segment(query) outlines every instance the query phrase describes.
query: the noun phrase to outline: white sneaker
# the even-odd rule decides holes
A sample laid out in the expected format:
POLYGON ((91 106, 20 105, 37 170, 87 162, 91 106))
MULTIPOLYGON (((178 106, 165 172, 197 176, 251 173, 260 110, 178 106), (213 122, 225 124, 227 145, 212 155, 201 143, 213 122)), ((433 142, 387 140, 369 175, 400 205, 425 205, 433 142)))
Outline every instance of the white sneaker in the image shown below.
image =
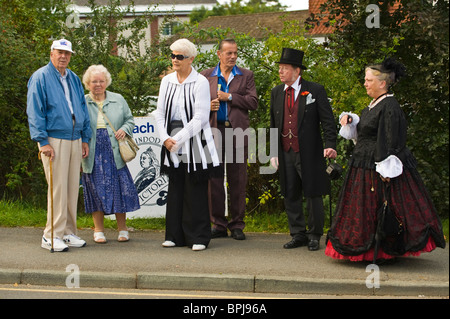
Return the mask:
MULTIPOLYGON (((69 247, 59 238, 54 238, 53 241, 53 251, 58 252, 68 251, 69 247)), ((51 239, 48 239, 43 236, 42 238, 41 247, 46 249, 51 250, 52 248, 52 246, 51 239)))
POLYGON ((68 246, 77 248, 84 247, 86 244, 86 242, 79 237, 73 234, 69 234, 71 235, 64 235, 63 240, 68 246))
POLYGON ((167 240, 161 244, 163 245, 161 246, 166 247, 174 247, 176 244, 172 241, 167 240))
POLYGON ((192 246, 192 250, 195 251, 201 251, 206 249, 206 246, 202 244, 195 244, 192 246))

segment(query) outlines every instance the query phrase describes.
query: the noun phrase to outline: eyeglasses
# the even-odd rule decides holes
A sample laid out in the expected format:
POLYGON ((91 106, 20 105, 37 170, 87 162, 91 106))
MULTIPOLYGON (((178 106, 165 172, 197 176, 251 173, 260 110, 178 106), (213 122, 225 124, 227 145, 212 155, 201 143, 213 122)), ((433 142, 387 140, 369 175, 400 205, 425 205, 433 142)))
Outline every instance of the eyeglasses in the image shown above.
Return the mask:
POLYGON ((171 59, 176 59, 180 61, 182 61, 186 58, 189 58, 189 56, 187 56, 180 54, 176 55, 172 53, 171 55, 171 59))

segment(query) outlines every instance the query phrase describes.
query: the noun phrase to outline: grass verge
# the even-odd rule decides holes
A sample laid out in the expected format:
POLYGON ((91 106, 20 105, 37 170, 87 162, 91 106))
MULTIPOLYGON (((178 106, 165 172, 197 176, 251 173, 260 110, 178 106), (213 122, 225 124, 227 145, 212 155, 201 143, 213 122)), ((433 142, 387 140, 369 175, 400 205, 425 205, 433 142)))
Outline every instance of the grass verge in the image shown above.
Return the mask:
MULTIPOLYGON (((26 202, 0 200, 0 227, 45 227, 47 215, 46 209, 33 207, 35 206, 26 202)), ((262 213, 260 214, 254 214, 245 218, 246 226, 246 231, 251 232, 288 233, 288 224, 286 214, 272 214, 262 213)), ((165 218, 135 218, 127 220, 127 226, 139 230, 165 230, 165 218)), ((94 226, 91 214, 79 213, 77 219, 77 228, 93 228, 94 226)), ((116 229, 116 221, 105 218, 104 222, 105 228, 116 229)))
MULTIPOLYGON (((46 209, 38 208, 26 202, 0 200, 0 227, 45 227, 47 214, 46 209)), ((250 232, 283 233, 289 233, 288 223, 286 214, 277 214, 259 213, 246 216, 245 220, 246 226, 245 231, 250 232)), ((165 228, 165 218, 136 218, 127 220, 127 226, 139 230, 158 230, 163 231, 165 228)), ((91 215, 79 212, 76 225, 80 228, 92 228, 94 227, 91 215)), ((449 218, 442 221, 445 237, 448 242, 449 236, 449 218)), ((105 228, 116 229, 116 221, 105 218, 105 228)))

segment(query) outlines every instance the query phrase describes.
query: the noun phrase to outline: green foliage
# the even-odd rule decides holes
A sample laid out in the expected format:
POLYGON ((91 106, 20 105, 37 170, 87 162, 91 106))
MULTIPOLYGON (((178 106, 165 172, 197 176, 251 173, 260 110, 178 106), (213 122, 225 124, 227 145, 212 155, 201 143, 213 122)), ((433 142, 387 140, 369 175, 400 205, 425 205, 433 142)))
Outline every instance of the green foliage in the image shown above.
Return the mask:
POLYGON ((15 0, 7 1, 1 0, 0 13, 0 118, 2 124, 0 152, 0 197, 27 198, 44 206, 46 201, 46 192, 41 192, 47 188, 41 164, 37 157, 38 149, 36 144, 30 140, 26 112, 27 83, 32 73, 49 62, 50 47, 52 39, 69 38, 75 51, 69 66, 75 73, 82 77, 85 70, 92 64, 103 64, 110 70, 113 80, 110 90, 122 94, 126 99, 135 115, 143 115, 154 109, 154 97, 158 92, 160 76, 167 68, 170 62, 166 55, 160 53, 158 45, 151 45, 147 42, 143 43, 145 32, 152 20, 151 12, 138 16, 130 23, 122 18, 134 14, 133 6, 129 6, 124 10, 120 8, 120 1, 112 0, 104 7, 95 4, 93 0, 88 1, 93 13, 77 27, 69 24, 71 16, 69 2, 61 0, 57 1, 47 0, 15 0))
MULTIPOLYGON (((232 30, 213 28, 207 30, 201 29, 196 26, 189 26, 185 28, 185 32, 180 36, 192 39, 201 49, 201 54, 195 59, 196 67, 200 70, 212 67, 218 63, 217 46, 209 50, 203 49, 201 43, 210 42, 212 38, 218 43, 220 39, 231 38, 236 40, 239 50, 239 66, 248 68, 253 71, 259 100, 258 109, 250 112, 250 124, 253 129, 270 128, 270 97, 271 89, 280 83, 278 73, 278 63, 281 52, 281 48, 286 47, 296 48, 305 51, 305 62, 310 68, 305 74, 305 78, 315 81, 329 78, 329 70, 325 64, 332 64, 331 52, 327 51, 313 39, 305 37, 305 30, 301 28, 298 21, 287 21, 281 33, 274 34, 267 30, 268 38, 262 43, 247 35, 237 33, 232 30)), ((280 190, 277 174, 265 175, 260 174, 260 167, 269 165, 269 163, 261 163, 257 160, 257 154, 249 153, 251 163, 248 167, 247 208, 249 212, 268 213, 279 213, 284 211, 284 205, 280 190)), ((342 81, 335 79, 335 91, 349 90, 342 81)), ((360 98, 356 94, 367 96, 362 91, 355 90, 355 94, 349 96, 354 99, 360 98)), ((335 67, 343 75, 345 71, 335 67)), ((266 151, 271 147, 266 144, 266 151)))
MULTIPOLYGON (((239 65, 254 71, 259 99, 258 110, 250 112, 251 126, 256 129, 269 127, 270 90, 279 83, 277 62, 283 46, 305 50, 304 64, 309 68, 302 75, 307 79, 324 85, 333 108, 336 119, 342 111, 360 112, 369 102, 363 86, 364 66, 369 63, 380 62, 386 56, 395 54, 408 68, 408 77, 395 86, 394 92, 400 101, 409 122, 409 145, 418 160, 418 168, 441 216, 447 216, 449 204, 448 128, 449 112, 449 60, 448 1, 400 0, 401 7, 389 15, 387 9, 394 1, 377 2, 381 13, 380 28, 367 28, 365 23, 368 13, 364 10, 371 0, 349 1, 329 0, 323 6, 331 13, 329 19, 338 29, 325 44, 319 44, 307 36, 306 31, 297 21, 285 21, 285 28, 277 34, 268 33, 267 39, 261 42, 247 35, 216 28, 203 30, 194 25, 185 26, 181 37, 189 37, 199 48, 201 52, 195 61, 195 67, 200 71, 218 64, 217 47, 204 51, 204 44, 226 38, 235 38, 239 47, 239 65), (343 19, 347 20, 345 24, 337 23, 343 19)), ((152 21, 152 10, 128 23, 121 18, 134 15, 133 6, 120 10, 120 1, 111 0, 102 8, 89 0, 93 14, 77 28, 69 28, 66 22, 71 13, 64 0, 0 0, 0 119, 2 127, 0 150, 0 197, 26 198, 42 205, 46 203, 46 185, 41 164, 37 158, 37 145, 30 140, 26 115, 26 84, 32 73, 48 62, 51 40, 64 36, 72 41, 75 51, 69 66, 81 77, 90 64, 104 64, 112 74, 113 81, 109 90, 123 94, 135 115, 143 115, 154 109, 154 97, 158 92, 160 77, 171 63, 168 58, 170 41, 158 38, 152 44, 145 40, 144 32, 152 21)), ((285 209, 280 193, 277 174, 261 175, 258 168, 269 164, 257 162, 249 164, 248 210, 252 215, 280 213, 285 209)), ((338 161, 344 168, 353 148, 353 143, 338 138, 338 161)), ((253 7, 277 5, 277 1, 252 1, 253 7)), ((332 203, 337 198, 341 181, 333 182, 332 203)), ((238 6, 243 14, 243 1, 233 1, 228 7, 238 6)), ((222 12, 229 15, 233 11, 222 12)))
POLYGON ((38 150, 36 144, 30 140, 29 135, 26 114, 27 81, 32 73, 46 62, 42 48, 46 45, 46 54, 48 55, 50 45, 48 39, 54 30, 59 11, 57 5, 51 6, 51 1, 13 0, 9 1, 0 1, 0 117, 2 129, 0 135, 2 142, 0 146, 0 196, 26 197, 33 196, 37 200, 42 202, 46 196, 40 196, 40 190, 45 189, 41 165, 37 157, 38 150), (52 10, 55 15, 45 15, 52 10), (36 4, 38 10, 33 10, 36 4))
MULTIPOLYGON (((47 210, 44 208, 37 208, 36 205, 28 203, 27 201, 10 201, 0 200, 0 227, 45 227, 47 219, 47 210)), ((251 232, 288 233, 288 228, 287 217, 284 215, 261 213, 259 214, 251 214, 245 217, 246 231, 251 232)), ((164 231, 166 222, 165 218, 135 218, 127 220, 128 229, 143 230, 164 231)), ((77 228, 94 228, 92 216, 83 212, 79 212, 77 218, 77 228)), ((105 229, 117 229, 117 221, 105 217, 104 222, 105 229)))
MULTIPOLYGON (((365 9, 370 1, 353 2, 328 1, 328 9, 332 14, 330 20, 342 19, 342 15, 352 23, 343 25, 331 38, 329 42, 322 45, 305 36, 306 31, 295 21, 286 21, 282 32, 275 34, 268 33, 268 37, 262 44, 246 35, 236 34, 231 30, 200 30, 195 27, 188 28, 183 36, 193 38, 198 45, 212 39, 219 40, 228 37, 236 38, 240 51, 240 63, 254 72, 259 100, 259 107, 257 111, 250 112, 252 128, 269 127, 270 90, 279 83, 276 62, 283 47, 297 48, 305 51, 304 63, 308 68, 303 75, 306 79, 323 84, 331 101, 337 124, 339 114, 344 111, 359 113, 367 106, 370 100, 363 86, 364 78, 364 68, 367 64, 382 61, 385 56, 395 55, 406 65, 409 71, 408 78, 399 83, 395 88, 395 93, 401 102, 410 123, 408 144, 418 159, 420 172, 442 217, 447 215, 448 207, 448 54, 448 2, 439 2, 434 6, 427 5, 419 6, 416 1, 401 1, 406 5, 389 16, 386 12, 388 3, 392 5, 393 1, 382 2, 380 9, 383 13, 380 30, 368 29, 365 25, 366 14, 365 9)), ((276 177, 259 175, 260 162, 249 166, 249 183, 247 191, 248 210, 279 212, 283 210, 283 206, 276 177), (264 196, 271 193, 270 199, 264 196)), ((353 143, 338 137, 338 162, 345 166, 353 148, 353 143)), ((199 70, 215 65, 217 60, 214 49, 201 55, 197 60, 199 70)), ((341 184, 341 180, 332 184, 332 198, 337 198, 341 184)))
MULTIPOLYGON (((323 5, 323 10, 330 13, 329 22, 346 20, 346 24, 333 24, 339 29, 330 38, 329 45, 338 63, 346 66, 351 59, 357 59, 360 72, 348 72, 347 77, 362 73, 364 64, 380 62, 387 56, 393 56, 406 65, 408 75, 393 88, 394 93, 402 106, 409 123, 407 143, 418 161, 418 169, 434 201, 436 207, 441 216, 448 216, 449 198, 449 42, 449 4, 448 0, 430 1, 409 0, 376 2, 380 11, 380 28, 366 28, 366 20, 368 13, 364 10, 372 1, 368 0, 353 2, 330 0, 323 5), (395 3, 399 4, 399 8, 389 13, 389 7, 395 3)), ((358 109, 365 104, 356 104, 358 109)))
POLYGON ((76 53, 72 58, 70 65, 71 69, 81 77, 86 69, 92 64, 103 64, 111 74, 113 81, 108 90, 122 94, 127 101, 134 115, 145 115, 152 111, 154 103, 159 87, 160 76, 167 68, 170 62, 167 56, 160 54, 158 45, 151 44, 146 37, 146 31, 155 17, 152 13, 152 9, 139 15, 135 15, 135 8, 130 4, 124 10, 120 6, 121 0, 112 0, 105 6, 98 6, 94 0, 88 0, 92 12, 86 20, 82 20, 78 28, 69 27, 65 23, 61 31, 71 40, 76 53))
POLYGON ((37 208, 36 205, 28 203, 24 201, 8 201, 0 200, 0 226, 5 227, 45 227, 46 222, 47 218, 47 213, 46 209, 41 208, 37 208))

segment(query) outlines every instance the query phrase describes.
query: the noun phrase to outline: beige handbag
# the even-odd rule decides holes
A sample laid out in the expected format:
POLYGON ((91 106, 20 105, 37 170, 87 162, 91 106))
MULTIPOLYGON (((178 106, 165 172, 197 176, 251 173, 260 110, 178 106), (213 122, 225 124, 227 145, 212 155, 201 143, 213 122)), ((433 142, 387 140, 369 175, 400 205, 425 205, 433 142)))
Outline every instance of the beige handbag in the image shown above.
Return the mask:
MULTIPOLYGON (((139 148, 132 138, 128 135, 126 133, 126 136, 118 141, 119 143, 119 150, 122 158, 125 163, 129 162, 135 158, 139 149, 139 148)), ((105 119, 106 119, 113 130, 115 134, 117 132, 116 131, 114 127, 109 120, 105 113, 101 110, 102 113, 105 119)))

